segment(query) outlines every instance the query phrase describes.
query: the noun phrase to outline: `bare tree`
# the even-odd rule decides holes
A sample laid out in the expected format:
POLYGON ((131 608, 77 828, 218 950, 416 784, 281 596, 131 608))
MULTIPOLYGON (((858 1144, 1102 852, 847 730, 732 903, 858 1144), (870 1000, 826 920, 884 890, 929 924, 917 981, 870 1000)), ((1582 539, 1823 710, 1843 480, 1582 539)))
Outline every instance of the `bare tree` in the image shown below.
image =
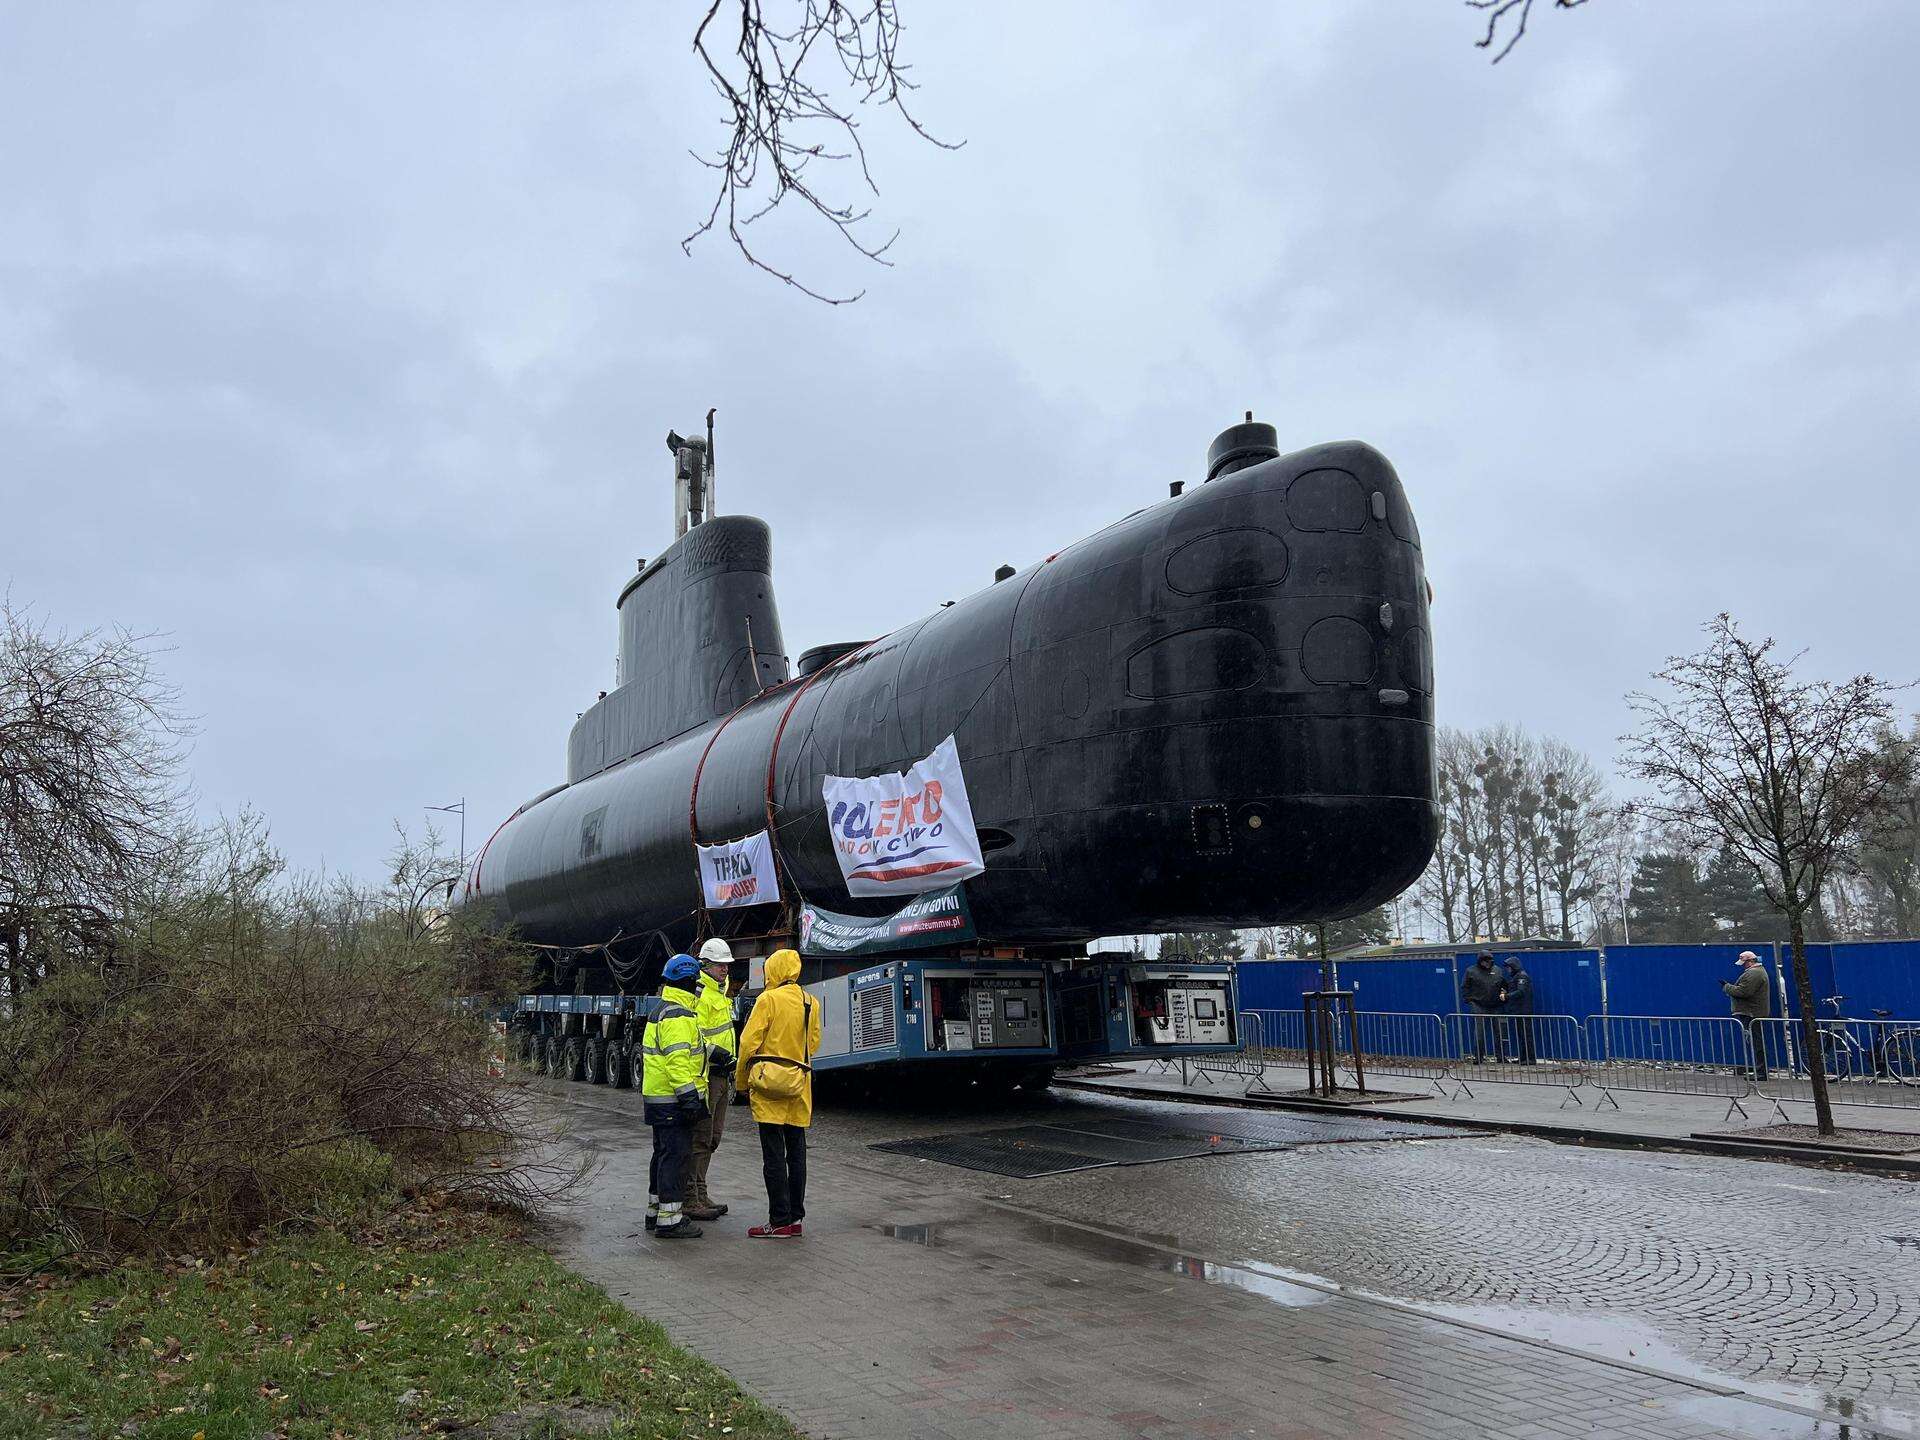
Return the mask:
POLYGON ((716 197, 706 219, 682 241, 682 249, 721 225, 749 263, 815 299, 834 305, 857 300, 863 292, 830 297, 764 260, 748 242, 746 230, 792 196, 834 227, 853 251, 881 265, 898 232, 875 244, 861 233, 871 210, 828 198, 815 186, 814 162, 855 161, 865 189, 878 195, 855 114, 863 105, 893 110, 916 135, 943 149, 959 148, 932 136, 906 106, 914 87, 899 56, 901 29, 897 0, 771 0, 711 0, 692 42, 728 115, 729 141, 712 155, 694 157, 720 175, 716 197), (768 9, 784 12, 786 19, 769 18, 768 9))
POLYGON ((115 630, 69 634, 48 628, 6 603, 0 603, 0 988, 10 1002, 67 957, 104 955, 116 914, 127 894, 163 868, 183 829, 182 750, 187 728, 176 708, 178 698, 152 668, 152 637, 115 630))
MULTIPOLYGON (((1535 0, 1465 0, 1468 7, 1485 13, 1488 22, 1482 38, 1475 42, 1478 48, 1497 49, 1491 60, 1496 64, 1503 60, 1525 36, 1535 0)), ((1569 10, 1584 5, 1588 0, 1552 0, 1552 9, 1569 10)))
POLYGON ((1581 905, 1592 911, 1600 891, 1614 809, 1607 801, 1605 780, 1587 756, 1550 737, 1542 742, 1541 754, 1545 769, 1541 782, 1542 808, 1541 832, 1547 883, 1556 903, 1559 933, 1562 940, 1574 940, 1574 918, 1581 905))
POLYGON ((1504 725, 1471 732, 1442 729, 1436 748, 1436 788, 1442 820, 1434 858, 1420 883, 1418 902, 1451 941, 1526 933, 1557 933, 1570 940, 1594 914, 1613 810, 1600 772, 1587 757, 1556 739, 1534 737, 1516 727, 1504 725))
POLYGON ((1731 617, 1723 612, 1705 626, 1710 643, 1697 654, 1671 658, 1654 676, 1663 691, 1628 695, 1639 727, 1623 739, 1627 772, 1653 787, 1654 797, 1637 805, 1646 816, 1693 840, 1702 851, 1724 847, 1750 867, 1770 904, 1788 919, 1793 975, 1820 1134, 1833 1134, 1834 1126, 1805 947, 1806 920, 1830 874, 1854 851, 1882 793, 1898 778, 1896 763, 1877 741, 1894 714, 1893 687, 1869 674, 1838 681, 1796 679, 1798 655, 1780 659, 1771 638, 1756 642, 1743 638, 1731 617))

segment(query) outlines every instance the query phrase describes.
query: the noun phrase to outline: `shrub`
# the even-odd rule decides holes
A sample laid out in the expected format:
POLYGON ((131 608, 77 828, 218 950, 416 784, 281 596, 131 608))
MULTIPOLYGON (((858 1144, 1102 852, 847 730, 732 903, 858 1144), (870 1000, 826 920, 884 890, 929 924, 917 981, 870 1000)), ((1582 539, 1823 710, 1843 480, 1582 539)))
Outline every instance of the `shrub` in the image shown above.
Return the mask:
POLYGON ((511 953, 423 910, 413 897, 366 893, 346 884, 287 883, 255 834, 242 828, 215 860, 119 920, 109 963, 59 967, 21 998, 0 1028, 0 1248, 37 1258, 105 1256, 237 1239, 261 1227, 298 1221, 346 1223, 408 1189, 426 1188, 535 1209, 562 1193, 571 1177, 539 1156, 524 1089, 486 1076, 487 1021, 478 1008, 456 1003, 455 986, 484 971, 501 987, 515 980, 511 953))

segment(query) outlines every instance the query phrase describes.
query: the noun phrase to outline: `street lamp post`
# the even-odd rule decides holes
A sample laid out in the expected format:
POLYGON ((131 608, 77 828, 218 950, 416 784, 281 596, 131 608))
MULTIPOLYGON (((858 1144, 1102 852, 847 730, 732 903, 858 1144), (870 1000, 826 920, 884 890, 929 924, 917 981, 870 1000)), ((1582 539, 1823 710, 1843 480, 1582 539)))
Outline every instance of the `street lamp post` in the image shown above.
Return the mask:
POLYGON ((459 839, 460 864, 463 874, 465 869, 465 842, 466 802, 463 796, 456 804, 441 806, 428 806, 423 808, 429 811, 458 814, 460 818, 459 839))

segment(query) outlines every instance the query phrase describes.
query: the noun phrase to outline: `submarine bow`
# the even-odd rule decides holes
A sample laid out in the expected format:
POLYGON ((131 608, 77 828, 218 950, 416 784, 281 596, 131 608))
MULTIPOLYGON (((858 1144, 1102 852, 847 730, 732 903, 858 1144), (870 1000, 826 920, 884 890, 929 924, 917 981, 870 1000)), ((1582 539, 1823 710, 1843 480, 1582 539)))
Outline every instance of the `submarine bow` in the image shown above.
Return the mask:
POLYGON ((834 910, 873 911, 845 891, 822 804, 822 779, 903 770, 954 735, 985 852, 986 872, 965 883, 980 937, 1002 943, 1077 941, 1110 934, 1294 923, 1354 914, 1394 897, 1424 870, 1437 835, 1429 600, 1418 531, 1394 468, 1370 445, 1344 441, 1280 455, 1268 425, 1235 425, 1213 444, 1206 480, 873 642, 817 648, 789 666, 774 599, 769 527, 750 516, 721 516, 697 523, 619 593, 620 683, 573 727, 566 783, 521 807, 481 849, 462 890, 533 942, 566 947, 651 935, 677 946, 692 938, 702 903, 693 846, 772 828, 786 888, 834 910))

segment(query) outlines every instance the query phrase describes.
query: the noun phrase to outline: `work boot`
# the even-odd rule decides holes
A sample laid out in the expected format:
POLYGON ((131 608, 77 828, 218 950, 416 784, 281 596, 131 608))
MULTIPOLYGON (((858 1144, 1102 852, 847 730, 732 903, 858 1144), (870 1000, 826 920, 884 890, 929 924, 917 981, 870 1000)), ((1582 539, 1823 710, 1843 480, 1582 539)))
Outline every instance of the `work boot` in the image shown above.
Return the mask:
POLYGON ((684 1220, 675 1225, 658 1227, 655 1232, 655 1238, 661 1240, 669 1240, 699 1238, 704 1234, 702 1227, 684 1220))
POLYGON ((713 1200, 707 1188, 707 1173, 711 1160, 711 1151, 697 1155, 694 1159, 690 1201, 685 1212, 693 1218, 704 1220, 715 1220, 727 1214, 728 1207, 713 1200))

